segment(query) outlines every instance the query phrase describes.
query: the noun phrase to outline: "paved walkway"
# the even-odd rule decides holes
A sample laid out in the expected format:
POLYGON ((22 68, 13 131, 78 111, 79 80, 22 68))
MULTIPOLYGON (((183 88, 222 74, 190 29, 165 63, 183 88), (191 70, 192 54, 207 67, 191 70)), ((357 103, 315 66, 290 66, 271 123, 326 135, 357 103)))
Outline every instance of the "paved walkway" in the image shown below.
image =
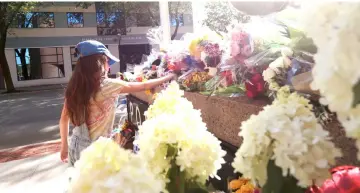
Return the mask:
POLYGON ((68 180, 70 173, 70 169, 68 169, 68 165, 61 162, 59 157, 59 153, 51 154, 50 155, 33 157, 20 160, 13 161, 0 164, 0 192, 3 193, 51 193, 64 193, 68 185, 68 180))
POLYGON ((48 90, 46 91, 30 92, 0 95, 0 149, 11 148, 36 143, 59 139, 59 129, 58 125, 62 107, 64 101, 63 90, 48 90))
MULTIPOLYGON (((0 135, 0 150, 3 149, 17 147, 25 145, 43 142, 59 139, 59 132, 58 123, 63 102, 63 91, 61 88, 57 89, 51 88, 43 90, 38 88, 33 88, 28 92, 0 95, 0 131, 3 135, 0 135)), ((0 163, 0 193, 64 193, 68 185, 69 172, 68 165, 61 162, 59 157, 59 153, 55 153, 49 155, 32 157, 3 163, 0 163)), ((116 116, 115 124, 121 124, 126 116, 126 104, 118 105, 116 116)))

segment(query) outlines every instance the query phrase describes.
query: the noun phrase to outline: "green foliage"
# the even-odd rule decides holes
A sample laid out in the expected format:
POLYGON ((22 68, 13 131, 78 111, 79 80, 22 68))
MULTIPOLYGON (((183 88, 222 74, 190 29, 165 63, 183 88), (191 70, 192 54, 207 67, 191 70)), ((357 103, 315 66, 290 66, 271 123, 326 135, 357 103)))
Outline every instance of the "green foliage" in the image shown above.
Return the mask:
POLYGON ((203 25, 208 27, 212 30, 218 32, 228 32, 226 28, 234 21, 239 22, 247 22, 250 18, 250 17, 236 10, 232 7, 228 1, 210 1, 212 2, 207 2, 205 6, 206 19, 204 19, 203 24, 203 25))
POLYGON ((353 88, 354 96, 353 107, 354 107, 360 103, 360 82, 359 80, 353 88))
MULTIPOLYGON (((42 3, 36 2, 0 2, 0 33, 6 35, 8 29, 10 25, 18 16, 31 11, 34 7, 38 6, 42 3)), ((1 39, 2 44, 5 40, 1 39)))
POLYGON ((192 6, 191 2, 169 2, 169 11, 170 15, 172 14, 176 15, 178 14, 182 14, 186 13, 187 10, 190 13, 192 13, 192 6))
POLYGON ((266 184, 262 187, 261 192, 264 193, 304 193, 305 191, 306 190, 297 186, 297 181, 294 177, 290 176, 283 177, 282 173, 282 169, 275 165, 274 160, 270 160, 268 163, 267 170, 268 178, 266 184))
POLYGON ((168 145, 167 155, 167 159, 171 159, 170 164, 172 165, 171 166, 166 175, 170 182, 166 184, 166 190, 171 193, 208 193, 205 186, 194 181, 186 180, 185 178, 186 174, 185 171, 181 171, 179 166, 176 163, 175 158, 178 152, 178 149, 176 149, 176 144, 172 144, 174 145, 168 145))

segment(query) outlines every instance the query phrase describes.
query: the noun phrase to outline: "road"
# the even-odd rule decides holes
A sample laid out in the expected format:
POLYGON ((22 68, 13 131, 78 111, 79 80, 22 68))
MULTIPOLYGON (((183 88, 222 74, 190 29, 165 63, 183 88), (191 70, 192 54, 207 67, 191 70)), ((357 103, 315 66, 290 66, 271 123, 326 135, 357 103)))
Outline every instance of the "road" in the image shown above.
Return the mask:
POLYGON ((4 149, 9 148, 52 140, 59 139, 59 129, 58 124, 63 104, 63 96, 64 90, 48 90, 44 91, 29 92, 10 94, 4 94, 0 95, 0 149, 4 149))

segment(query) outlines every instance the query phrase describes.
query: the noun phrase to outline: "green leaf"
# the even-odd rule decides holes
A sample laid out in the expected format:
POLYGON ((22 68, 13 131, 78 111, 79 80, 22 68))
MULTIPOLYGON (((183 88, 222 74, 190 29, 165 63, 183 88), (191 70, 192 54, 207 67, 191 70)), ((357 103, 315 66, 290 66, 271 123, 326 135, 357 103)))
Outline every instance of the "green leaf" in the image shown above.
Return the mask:
POLYGON ((268 179, 266 183, 262 188, 261 192, 264 193, 303 193, 307 190, 297 186, 297 181, 293 176, 289 176, 285 177, 282 174, 282 169, 277 166, 276 166, 274 161, 270 160, 267 167, 268 179))
POLYGON ((180 171, 180 167, 176 165, 175 160, 172 160, 171 163, 171 167, 168 172, 167 175, 167 176, 170 181, 170 182, 166 184, 166 189, 171 193, 185 193, 185 173, 180 171))
POLYGON ((312 39, 310 38, 304 37, 306 36, 302 36, 291 40, 293 41, 290 43, 290 47, 295 50, 301 51, 305 51, 313 54, 317 52, 317 48, 312 39))
POLYGON ((303 193, 307 190, 302 188, 298 186, 297 187, 297 182, 298 182, 294 177, 290 176, 289 176, 285 178, 284 184, 282 188, 280 193, 303 193))
POLYGON ((353 106, 354 107, 358 104, 360 103, 360 81, 357 82, 357 83, 353 88, 354 95, 353 106))
POLYGON ((284 184, 284 178, 282 175, 282 169, 276 166, 274 161, 272 160, 271 160, 268 162, 267 169, 268 178, 266 183, 262 188, 261 192, 264 193, 281 193, 282 188, 284 184))
POLYGON ((175 148, 173 145, 168 145, 167 154, 167 158, 171 158, 175 156, 176 156, 177 152, 176 146, 175 148))
POLYGON ((204 189, 199 187, 200 188, 191 188, 186 190, 186 193, 209 193, 208 190, 204 189))
POLYGON ((192 181, 188 181, 187 183, 186 181, 186 191, 184 192, 189 193, 207 193, 209 192, 205 186, 197 182, 192 181))

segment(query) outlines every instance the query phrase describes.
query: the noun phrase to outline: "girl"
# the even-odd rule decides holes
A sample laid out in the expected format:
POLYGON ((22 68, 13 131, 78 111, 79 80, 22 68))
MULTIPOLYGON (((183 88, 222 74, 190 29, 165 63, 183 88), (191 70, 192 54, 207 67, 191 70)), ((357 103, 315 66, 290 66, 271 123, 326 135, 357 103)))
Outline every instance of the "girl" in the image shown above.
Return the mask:
POLYGON ((61 160, 65 162, 69 161, 72 166, 80 157, 80 152, 101 136, 108 137, 113 127, 114 122, 117 99, 120 94, 137 92, 151 89, 175 78, 175 74, 170 74, 164 77, 139 83, 135 82, 128 83, 118 79, 109 79, 106 74, 109 70, 109 66, 120 60, 114 57, 106 47, 98 41, 88 40, 79 43, 75 48, 76 55, 79 56, 75 69, 66 89, 64 106, 62 111, 59 125, 61 138, 61 160), (70 121, 75 126, 69 145, 67 139, 70 121))

